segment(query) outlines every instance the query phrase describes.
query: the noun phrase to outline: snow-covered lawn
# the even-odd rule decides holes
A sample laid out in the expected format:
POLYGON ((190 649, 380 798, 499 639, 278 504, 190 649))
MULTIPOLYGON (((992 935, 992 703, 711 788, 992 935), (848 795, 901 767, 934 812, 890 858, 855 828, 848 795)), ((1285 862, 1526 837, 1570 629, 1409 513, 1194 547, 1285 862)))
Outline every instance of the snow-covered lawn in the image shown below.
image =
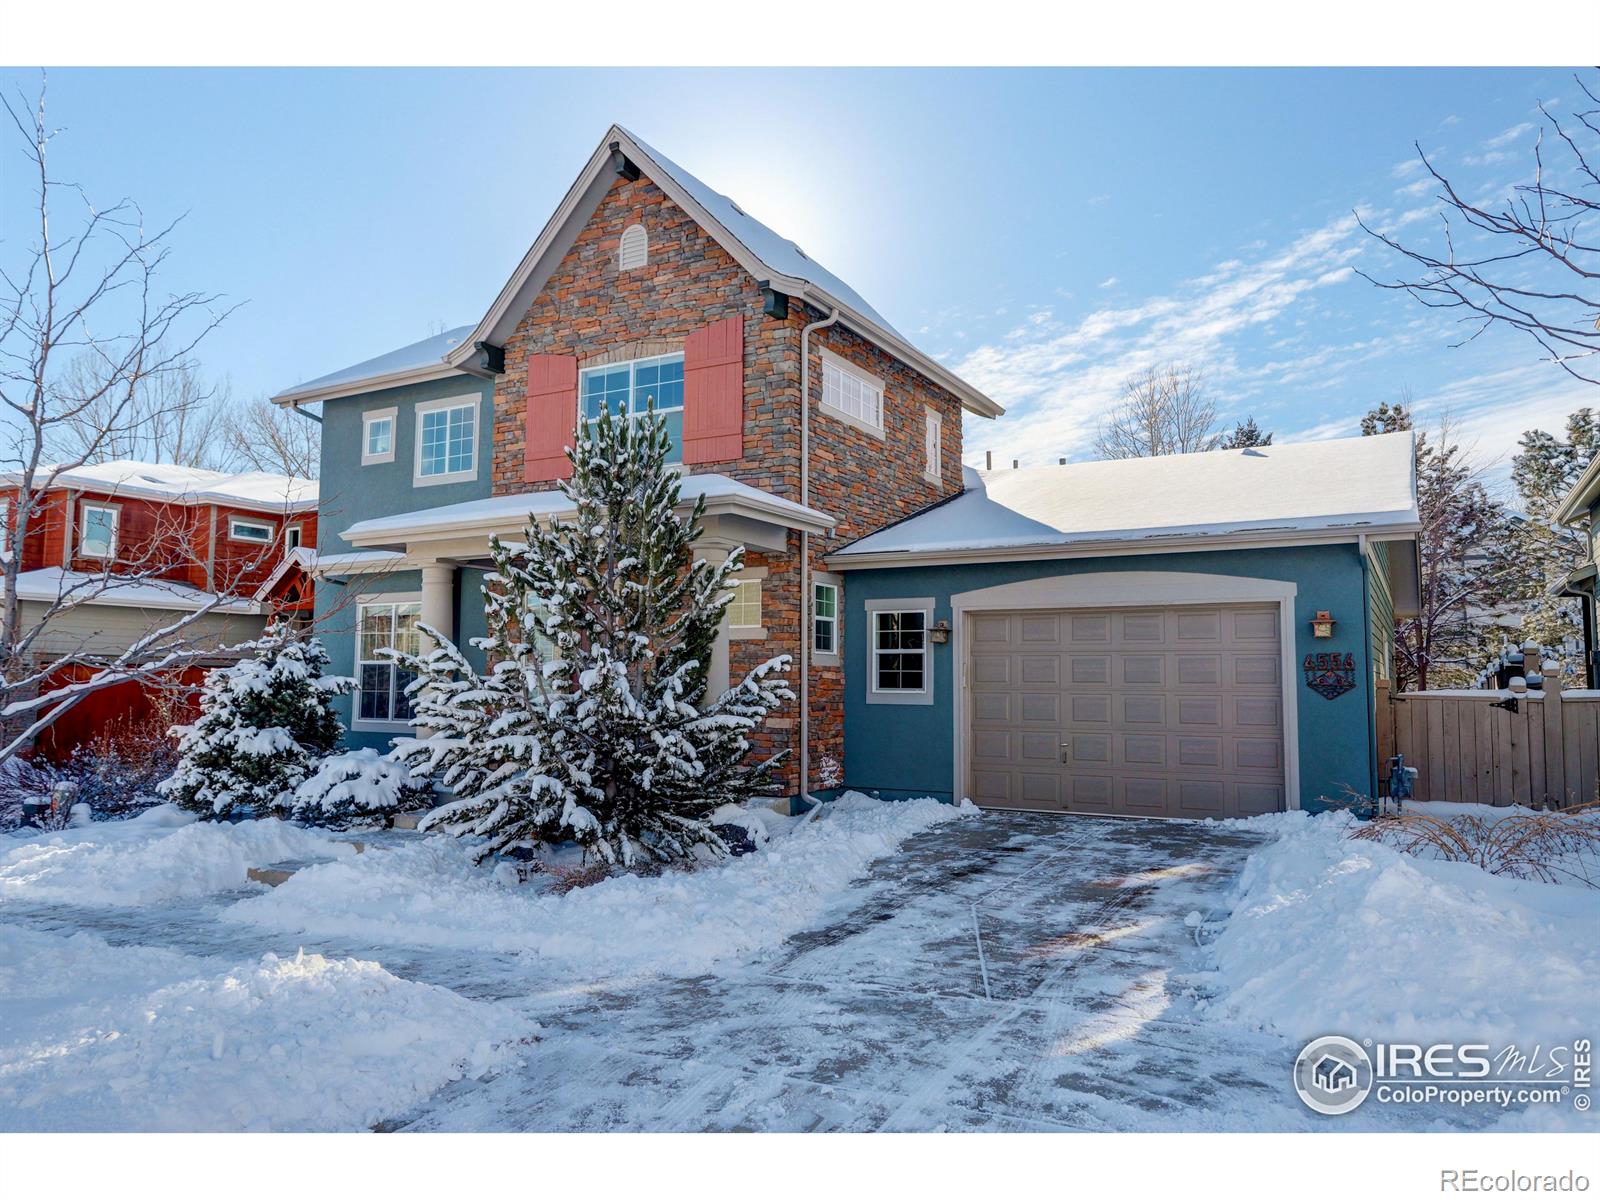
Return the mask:
POLYGON ((1335 1129, 1562 1127, 1562 1114, 1364 1108, 1346 1118, 1315 1117, 1293 1097, 1288 1070, 1306 1037, 1332 1032, 1381 1038, 1561 1041, 1592 1033, 1600 891, 1514 881, 1349 838, 1349 817, 1292 814, 1224 824, 1070 819, 848 797, 811 822, 754 810, 743 819, 767 836, 756 852, 712 867, 612 879, 568 893, 470 863, 470 846, 437 834, 325 834, 271 821, 199 826, 165 808, 131 821, 0 840, 0 1129, 345 1129, 384 1125, 445 1129, 1335 1129), (290 861, 300 869, 276 890, 247 881, 248 868, 290 861))
MULTIPOLYGON (((1213 1003, 1219 1014, 1303 1040, 1329 1032, 1358 1031, 1400 1040, 1559 1044, 1600 1032, 1595 994, 1600 965, 1600 890, 1497 877, 1465 862, 1432 861, 1348 835, 1357 825, 1350 815, 1292 813, 1252 821, 1277 833, 1277 840, 1250 858, 1240 879, 1231 918, 1213 947, 1223 992, 1213 1003)), ((1431 815, 1506 815, 1468 805, 1415 805, 1431 815)))
POLYGON ((970 813, 928 800, 895 805, 852 796, 811 822, 759 812, 743 818, 767 835, 755 853, 696 871, 616 878, 562 896, 469 862, 469 846, 441 835, 383 835, 362 855, 350 839, 270 820, 204 825, 165 806, 133 819, 0 842, 0 1127, 18 1129, 360 1129, 414 1106, 446 1084, 536 1054, 537 1022, 517 1003, 460 996, 428 950, 512 957, 497 991, 513 994, 562 979, 614 983, 623 976, 691 972, 774 945, 821 916, 855 878, 911 835, 970 813), (247 881, 248 868, 286 862, 301 869, 276 891, 247 881), (387 947, 405 947, 398 957, 433 981, 398 977, 380 964, 387 947), (359 948, 359 957, 303 950, 329 941, 359 948), (112 940, 93 932, 63 933, 79 924, 104 925, 112 940), (221 954, 190 954, 188 942, 221 954))

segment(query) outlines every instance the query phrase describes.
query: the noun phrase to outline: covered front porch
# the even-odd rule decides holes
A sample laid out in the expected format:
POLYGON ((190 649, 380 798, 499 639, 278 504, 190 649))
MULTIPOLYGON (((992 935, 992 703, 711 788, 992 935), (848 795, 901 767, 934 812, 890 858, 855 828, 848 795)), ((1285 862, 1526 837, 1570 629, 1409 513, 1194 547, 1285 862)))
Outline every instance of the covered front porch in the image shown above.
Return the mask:
MULTIPOLYGON (((530 519, 546 523, 561 521, 575 510, 559 489, 508 494, 359 521, 340 533, 352 551, 319 555, 313 569, 320 583, 318 624, 338 670, 351 672, 358 682, 348 718, 353 742, 383 747, 390 737, 411 732, 409 708, 403 697, 405 679, 377 651, 419 639, 418 623, 439 631, 476 658, 465 643, 484 633, 480 586, 491 569, 490 538, 518 541, 530 519)), ((792 553, 791 533, 824 534, 833 528, 833 518, 721 474, 692 474, 682 478, 682 509, 704 499, 703 533, 694 546, 708 562, 721 563, 738 548, 766 556, 792 553)), ((730 685, 730 620, 725 617, 708 666, 710 690, 720 692, 730 685)))

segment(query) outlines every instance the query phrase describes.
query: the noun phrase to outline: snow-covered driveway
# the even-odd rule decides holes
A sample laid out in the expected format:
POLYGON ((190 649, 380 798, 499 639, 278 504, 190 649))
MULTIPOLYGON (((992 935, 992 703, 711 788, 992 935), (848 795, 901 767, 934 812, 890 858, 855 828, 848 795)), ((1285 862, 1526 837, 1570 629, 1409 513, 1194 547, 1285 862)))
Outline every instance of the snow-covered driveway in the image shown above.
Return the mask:
POLYGON ((561 898, 493 883, 448 838, 386 835, 367 853, 274 824, 185 832, 184 869, 134 875, 131 864, 169 862, 167 844, 131 828, 90 835, 113 841, 100 851, 39 844, 0 860, 0 1128, 363 1128, 435 1130, 1264 1130, 1476 1127, 1499 1115, 1370 1106, 1344 1118, 1315 1117, 1293 1095, 1289 1073, 1300 1043, 1227 1015, 1210 943, 1224 923, 1244 860, 1275 837, 1272 827, 957 812, 928 802, 840 805, 821 821, 715 871, 654 880, 620 879, 561 898), (274 891, 240 883, 243 860, 282 849, 317 862, 274 891))

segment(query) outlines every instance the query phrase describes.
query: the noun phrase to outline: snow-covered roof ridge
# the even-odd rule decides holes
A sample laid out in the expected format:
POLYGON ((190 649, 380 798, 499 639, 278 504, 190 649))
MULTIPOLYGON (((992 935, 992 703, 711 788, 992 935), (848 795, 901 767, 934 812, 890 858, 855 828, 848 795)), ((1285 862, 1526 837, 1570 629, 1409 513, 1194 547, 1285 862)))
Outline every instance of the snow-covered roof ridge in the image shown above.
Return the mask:
POLYGON ((1403 433, 1182 455, 1021 468, 980 473, 982 485, 941 506, 852 543, 832 556, 841 561, 879 556, 1015 550, 1149 540, 1160 542, 1260 536, 1265 540, 1342 530, 1404 532, 1418 527, 1412 434, 1403 433))
POLYGON ((473 326, 465 325, 429 337, 352 365, 284 389, 273 397, 275 401, 290 402, 304 394, 320 393, 355 384, 379 384, 386 380, 404 382, 406 377, 423 371, 430 374, 445 373, 445 357, 471 333, 473 326))
MULTIPOLYGON (((528 517, 556 517, 575 511, 572 502, 559 489, 507 494, 364 520, 345 529, 341 536, 353 544, 371 546, 394 540, 502 526, 509 527, 525 522, 528 517)), ((681 501, 690 504, 703 496, 709 509, 725 507, 739 509, 818 532, 833 527, 833 517, 718 473, 684 475, 680 485, 681 501)))
MULTIPOLYGON (((271 512, 291 512, 314 508, 318 500, 318 484, 315 480, 257 471, 235 473, 133 460, 119 460, 64 468, 45 465, 35 471, 36 486, 53 477, 50 487, 75 488, 131 497, 191 504, 214 503, 271 512)), ((16 487, 23 483, 20 472, 0 473, 0 484, 16 487)))

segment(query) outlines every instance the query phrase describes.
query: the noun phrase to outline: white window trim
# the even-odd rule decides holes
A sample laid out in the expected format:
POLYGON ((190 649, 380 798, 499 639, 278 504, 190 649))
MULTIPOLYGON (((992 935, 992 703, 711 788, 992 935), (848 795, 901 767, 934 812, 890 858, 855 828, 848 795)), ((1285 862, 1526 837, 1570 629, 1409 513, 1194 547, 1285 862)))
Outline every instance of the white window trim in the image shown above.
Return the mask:
POLYGON ((398 438, 398 409, 394 407, 383 408, 362 413, 361 446, 361 466, 391 463, 395 460, 395 451, 398 438), (369 428, 372 423, 387 419, 390 423, 389 450, 385 453, 368 454, 369 428))
POLYGON ((304 529, 302 523, 297 522, 286 525, 284 542, 286 550, 290 551, 304 545, 304 529), (294 537, 291 545, 291 535, 294 537))
MULTIPOLYGON (((768 632, 764 625, 754 626, 742 626, 731 624, 731 615, 728 629, 729 640, 765 640, 768 636, 768 632)), ((764 583, 768 575, 768 569, 764 567, 742 569, 730 578, 730 582, 751 582, 764 583)), ((763 585, 761 601, 764 610, 766 602, 765 589, 763 585)))
POLYGON ((78 544, 74 549, 75 556, 99 559, 105 561, 114 561, 117 555, 120 536, 120 505, 85 501, 80 503, 78 530, 78 544), (111 535, 110 544, 106 553, 91 552, 85 548, 83 535, 87 525, 86 516, 91 511, 103 511, 111 514, 111 535))
POLYGON ((811 643, 809 657, 812 664, 827 667, 838 667, 842 665, 842 646, 844 622, 843 596, 844 598, 843 576, 829 572, 813 571, 810 576, 813 592, 811 600, 810 629, 811 643), (835 588, 834 647, 833 651, 818 651, 815 642, 815 588, 818 584, 835 588))
MULTIPOLYGON (((879 422, 885 421, 888 402, 888 392, 883 380, 837 354, 825 348, 820 348, 820 354, 823 361, 875 388, 879 394, 879 422)), ((819 412, 877 438, 884 439, 886 435, 884 424, 873 424, 829 402, 826 398, 826 386, 823 372, 818 371, 819 412)))
POLYGON ((350 729, 360 732, 410 732, 416 727, 414 721, 366 719, 360 717, 361 674, 362 656, 360 614, 361 606, 380 604, 399 605, 413 603, 420 605, 423 597, 420 592, 414 592, 359 595, 355 597, 356 617, 352 662, 355 687, 351 689, 350 729))
POLYGON ((263 545, 270 545, 275 541, 277 533, 276 523, 268 519, 234 515, 230 515, 228 525, 227 541, 263 545), (267 530, 267 537, 242 536, 236 531, 240 524, 260 527, 267 530))
POLYGON ((473 481, 477 480, 482 455, 480 445, 483 432, 480 394, 445 397, 420 403, 415 406, 414 432, 413 487, 423 487, 473 481), (473 464, 470 470, 424 476, 421 471, 423 448, 422 426, 425 415, 438 411, 470 407, 474 410, 474 431, 472 444, 473 464))
POLYGON ((925 480, 931 483, 938 484, 942 483, 942 414, 930 406, 925 408, 924 418, 925 460, 923 474, 925 480), (926 443, 930 432, 934 435, 931 444, 932 454, 928 453, 930 446, 926 443))
POLYGON ((933 705, 934 701, 934 645, 931 639, 933 623, 934 601, 932 597, 890 599, 870 599, 866 601, 867 627, 866 665, 867 679, 866 702, 870 704, 933 705), (923 688, 919 691, 899 690, 878 690, 876 680, 876 614, 880 612, 921 612, 924 616, 925 639, 923 688))

